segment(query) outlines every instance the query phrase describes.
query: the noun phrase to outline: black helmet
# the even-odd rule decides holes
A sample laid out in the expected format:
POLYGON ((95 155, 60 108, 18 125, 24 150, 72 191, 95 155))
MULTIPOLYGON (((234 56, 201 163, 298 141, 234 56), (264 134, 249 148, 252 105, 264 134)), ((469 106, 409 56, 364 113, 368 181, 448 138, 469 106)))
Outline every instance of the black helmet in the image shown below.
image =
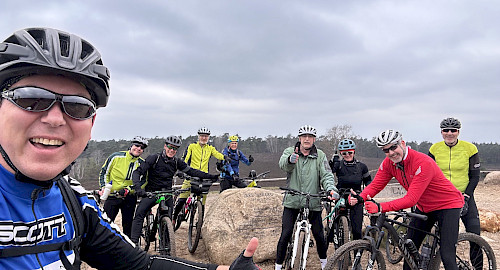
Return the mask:
POLYGON ((177 147, 180 147, 182 143, 182 141, 179 137, 175 136, 171 135, 173 136, 168 136, 165 140, 165 144, 170 144, 177 147))
POLYGON ((84 85, 92 96, 92 100, 96 103, 97 107, 103 107, 107 105, 109 94, 109 82, 110 74, 108 69, 103 65, 100 54, 90 43, 75 35, 49 28, 27 28, 16 32, 0 44, 0 84, 1 90, 11 85, 24 76, 38 74, 45 74, 62 75, 73 79, 84 85))
POLYGON ((440 126, 441 129, 450 128, 459 129, 461 128, 461 124, 459 120, 455 118, 449 117, 450 118, 446 118, 441 121, 440 126))

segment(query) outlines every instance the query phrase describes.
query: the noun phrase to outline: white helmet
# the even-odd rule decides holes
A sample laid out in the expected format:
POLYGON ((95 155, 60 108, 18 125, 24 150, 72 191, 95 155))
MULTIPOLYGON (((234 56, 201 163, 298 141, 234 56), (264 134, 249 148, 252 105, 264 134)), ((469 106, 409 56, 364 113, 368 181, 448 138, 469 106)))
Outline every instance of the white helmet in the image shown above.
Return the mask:
POLYGON ((201 127, 198 131, 198 134, 203 134, 210 135, 210 131, 209 129, 205 127, 201 127))
POLYGON ((300 126, 298 136, 309 134, 314 136, 315 138, 316 136, 316 130, 313 126, 307 125, 305 125, 301 127, 300 126))
POLYGON ((390 129, 380 133, 378 137, 376 139, 376 143, 377 147, 382 148, 387 145, 399 143, 402 139, 402 134, 396 130, 390 129))
POLYGON ((144 145, 145 147, 145 149, 148 145, 148 140, 143 137, 139 136, 135 136, 132 140, 131 143, 139 143, 144 145))

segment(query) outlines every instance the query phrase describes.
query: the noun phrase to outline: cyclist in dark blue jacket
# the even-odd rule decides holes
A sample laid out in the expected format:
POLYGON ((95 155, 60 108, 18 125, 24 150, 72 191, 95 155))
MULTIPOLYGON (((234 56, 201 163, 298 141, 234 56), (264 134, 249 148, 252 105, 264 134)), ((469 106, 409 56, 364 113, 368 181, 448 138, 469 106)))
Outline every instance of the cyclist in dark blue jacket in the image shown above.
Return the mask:
POLYGON ((257 239, 252 239, 245 252, 241 254, 231 267, 196 263, 173 258, 150 255, 139 249, 112 223, 103 215, 95 200, 74 180, 67 177, 71 165, 84 150, 90 138, 97 108, 106 106, 109 94, 109 71, 103 64, 100 54, 91 44, 77 36, 50 28, 31 28, 18 31, 0 44, 0 200, 0 269, 80 269, 80 260, 86 261, 92 267, 102 269, 258 269, 252 262, 251 257, 257 245, 257 239))
POLYGON ((251 165, 254 159, 251 155, 247 158, 238 148, 239 136, 233 135, 228 138, 228 146, 223 151, 223 155, 228 157, 230 161, 220 161, 224 163, 223 169, 221 175, 222 179, 220 183, 220 193, 227 189, 231 188, 233 185, 239 188, 243 188, 247 186, 239 177, 239 163, 241 162, 249 166, 251 165))

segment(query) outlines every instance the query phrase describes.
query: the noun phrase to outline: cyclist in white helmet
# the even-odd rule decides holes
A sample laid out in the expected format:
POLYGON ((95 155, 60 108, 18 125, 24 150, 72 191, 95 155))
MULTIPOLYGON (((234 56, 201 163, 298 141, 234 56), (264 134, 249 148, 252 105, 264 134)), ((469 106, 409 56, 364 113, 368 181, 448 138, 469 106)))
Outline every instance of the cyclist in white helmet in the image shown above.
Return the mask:
MULTIPOLYGON (((82 153, 91 137, 91 130, 95 123, 96 110, 107 105, 109 93, 109 70, 104 66, 100 54, 92 44, 76 35, 50 28, 39 27, 18 30, 0 44, 0 221, 2 225, 0 241, 0 269, 80 269, 81 261, 86 261, 93 269, 229 269, 229 266, 196 263, 181 259, 152 255, 140 250, 104 215, 94 199, 76 180, 68 177, 72 162, 82 153)), ((259 269, 251 261, 258 241, 254 238, 230 269, 259 269)))
MULTIPOLYGON (((334 182, 334 177, 329 167, 327 158, 324 152, 315 146, 316 136, 316 129, 309 125, 305 125, 299 128, 298 136, 299 140, 295 146, 286 148, 283 153, 279 161, 280 168, 287 173, 287 184, 289 188, 313 194, 318 194, 322 189, 329 192, 332 196, 337 191, 334 182)), ((275 264, 275 269, 280 270, 285 258, 287 245, 291 238, 294 225, 301 208, 305 207, 305 200, 298 196, 285 195, 283 204, 284 208, 282 219, 282 230, 280 238, 277 245, 277 252, 275 264)), ((309 219, 312 225, 312 232, 316 242, 316 246, 322 268, 326 266, 328 244, 324 236, 321 214, 321 206, 319 200, 311 198, 309 219)))
MULTIPOLYGON (((445 269, 458 269, 455 260, 455 254, 458 235, 458 221, 464 201, 462 195, 444 175, 432 158, 425 154, 416 151, 407 146, 399 131, 390 129, 380 133, 376 140, 376 144, 384 152, 386 156, 372 182, 358 195, 353 191, 349 201, 351 205, 363 202, 366 209, 369 213, 376 213, 400 210, 417 206, 416 213, 423 214, 429 216, 426 221, 414 218, 410 221, 410 225, 429 232, 437 221, 441 235, 440 246, 440 253, 445 269), (376 203, 370 199, 374 197, 394 178, 407 190, 406 195, 398 199, 381 203, 376 203)), ((407 234, 418 249, 425 237, 425 233, 409 228, 407 234)), ((404 269, 410 269, 409 265, 405 262, 404 269)))

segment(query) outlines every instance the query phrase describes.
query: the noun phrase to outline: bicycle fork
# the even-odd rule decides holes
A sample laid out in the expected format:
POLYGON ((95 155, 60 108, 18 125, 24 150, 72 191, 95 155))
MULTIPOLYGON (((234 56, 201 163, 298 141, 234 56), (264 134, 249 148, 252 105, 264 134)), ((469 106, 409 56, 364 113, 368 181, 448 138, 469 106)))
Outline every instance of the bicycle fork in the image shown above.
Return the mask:
POLYGON ((297 253, 299 242, 301 232, 304 232, 304 243, 306 243, 303 248, 301 258, 301 263, 300 268, 301 270, 305 270, 306 269, 306 265, 309 246, 310 240, 310 236, 311 224, 304 220, 300 221, 299 220, 296 224, 297 228, 295 232, 294 239, 294 244, 291 261, 291 265, 294 265, 294 262, 297 257, 297 253))

